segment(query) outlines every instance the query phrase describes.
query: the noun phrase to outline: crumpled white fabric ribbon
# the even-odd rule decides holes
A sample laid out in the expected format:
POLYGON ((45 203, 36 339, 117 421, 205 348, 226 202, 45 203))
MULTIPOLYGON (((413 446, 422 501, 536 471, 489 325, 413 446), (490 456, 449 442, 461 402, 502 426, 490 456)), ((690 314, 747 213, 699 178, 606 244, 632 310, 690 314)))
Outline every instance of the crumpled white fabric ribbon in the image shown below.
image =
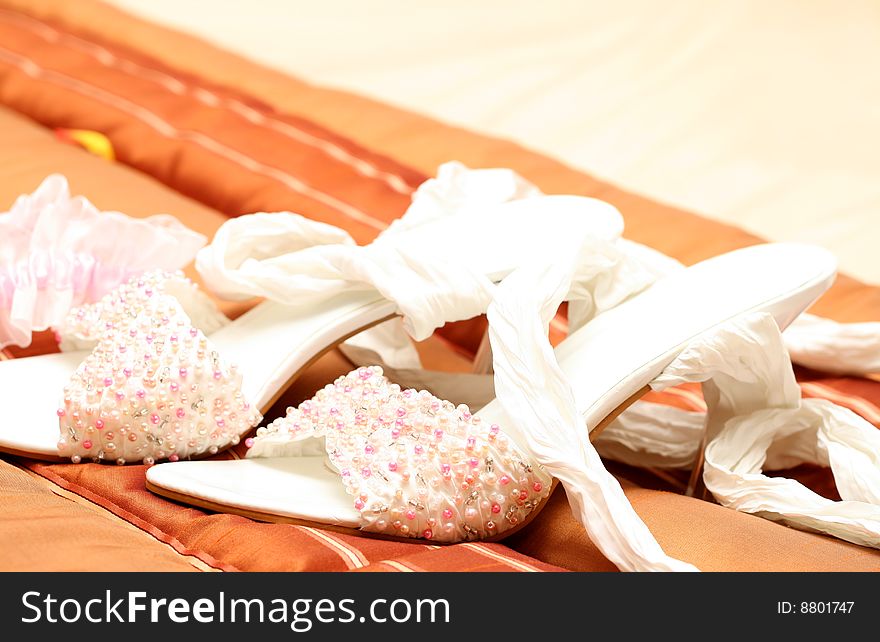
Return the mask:
POLYGON ((592 255, 576 248, 555 252, 543 262, 518 268, 499 285, 488 311, 490 340, 493 350, 496 394, 505 414, 505 428, 509 434, 514 434, 542 466, 563 484, 575 517, 582 523, 591 539, 608 559, 624 571, 694 571, 693 566, 666 555, 626 498, 619 483, 606 469, 589 439, 570 384, 559 366, 548 338, 548 325, 563 299, 584 300, 588 298, 583 286, 597 275, 590 271, 584 279, 583 268, 593 271, 596 264, 579 264, 578 258, 592 255))
POLYGON ((824 532, 858 544, 880 547, 880 431, 851 411, 824 400, 802 398, 779 330, 771 316, 751 313, 732 321, 720 328, 697 339, 651 384, 656 390, 687 381, 702 381, 708 410, 706 418, 707 440, 704 479, 707 488, 722 505, 808 530, 824 532), (831 467, 842 501, 836 502, 822 497, 793 480, 764 476, 761 470, 789 468, 805 462, 831 467))
MULTIPOLYGON (((199 252, 195 265, 208 286, 223 298, 240 299, 258 296, 304 306, 320 302, 343 292, 373 290, 396 303, 403 318, 403 327, 414 340, 422 340, 446 322, 474 317, 484 312, 492 296, 493 282, 469 265, 424 255, 424 248, 411 248, 393 242, 398 234, 429 221, 443 219, 453 226, 460 218, 463 235, 468 228, 466 223, 494 205, 542 196, 537 189, 509 169, 470 170, 455 162, 441 166, 436 179, 429 180, 416 191, 410 208, 369 246, 358 246, 346 231, 290 213, 252 214, 225 222, 210 245, 199 252)), ((576 316, 583 322, 649 286, 669 260, 651 249, 622 241, 606 244, 604 262, 588 292, 575 304, 576 316)), ((402 331, 399 320, 363 333, 348 344, 380 353, 384 364, 411 369, 421 367, 416 352, 402 331)), ((485 238, 485 252, 510 252, 485 238)), ((546 225, 536 212, 534 226, 546 225)))
POLYGON ((844 324, 810 314, 804 313, 783 334, 786 346, 794 362, 810 368, 834 374, 866 375, 880 372, 880 323, 876 322, 848 323, 844 324))
MULTIPOLYGON (((199 252, 195 265, 208 286, 223 298, 244 299, 257 296, 304 305, 320 302, 340 293, 361 290, 375 290, 398 305, 407 332, 418 341, 426 338, 443 323, 475 316, 484 311, 491 296, 491 281, 484 275, 474 274, 468 266, 445 261, 427 260, 414 249, 390 243, 397 234, 431 220, 460 218, 463 223, 493 205, 542 195, 535 187, 508 169, 470 170, 459 163, 448 163, 440 167, 437 178, 426 181, 414 194, 412 203, 403 217, 395 221, 370 246, 358 246, 346 231, 290 213, 252 214, 225 222, 210 245, 199 252)), ((398 320, 381 331, 368 331, 353 343, 383 348, 397 364, 412 367, 420 366, 415 350, 403 339, 398 320)))

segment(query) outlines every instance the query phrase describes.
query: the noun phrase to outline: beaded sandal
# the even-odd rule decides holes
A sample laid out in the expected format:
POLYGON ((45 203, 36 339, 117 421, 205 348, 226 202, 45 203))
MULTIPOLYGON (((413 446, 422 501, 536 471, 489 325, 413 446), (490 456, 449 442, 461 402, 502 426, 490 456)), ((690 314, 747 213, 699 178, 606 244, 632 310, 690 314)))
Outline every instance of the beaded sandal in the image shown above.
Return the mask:
MULTIPOLYGON (((587 197, 535 195, 496 170, 481 170, 464 176, 470 184, 487 182, 493 185, 471 200, 466 192, 455 207, 445 208, 426 198, 415 199, 410 211, 368 246, 357 246, 345 231, 289 213, 252 214, 227 221, 197 258, 197 267, 208 285, 226 297, 270 299, 207 336, 219 324, 211 303, 181 276, 155 272, 135 278, 104 297, 100 302, 75 308, 58 330, 67 352, 0 362, 0 388, 4 395, 0 425, 0 451, 49 460, 136 462, 174 461, 213 454, 239 441, 306 367, 340 342, 392 317, 403 315, 408 332, 419 341, 444 322, 473 317, 485 311, 493 285, 539 248, 552 246, 562 229, 605 243, 616 241, 623 228, 621 216, 611 205, 587 197)), ((437 189, 436 180, 419 191, 437 189)))
POLYGON ((245 460, 193 462, 158 465, 147 470, 147 488, 162 496, 212 510, 240 514, 257 519, 395 538, 419 538, 443 543, 504 537, 531 521, 545 503, 555 478, 562 482, 576 513, 605 554, 623 569, 690 570, 690 566, 666 557, 629 505, 615 480, 605 471, 590 442, 614 417, 640 396, 690 342, 744 313, 767 312, 783 329, 832 284, 837 262, 822 249, 792 244, 761 245, 725 254, 667 276, 640 294, 594 318, 552 350, 546 338, 547 324, 563 298, 595 297, 596 291, 582 291, 583 245, 568 238, 550 258, 520 267, 497 287, 488 311, 498 398, 476 413, 422 391, 401 390, 374 367, 360 368, 339 379, 256 433, 245 460))

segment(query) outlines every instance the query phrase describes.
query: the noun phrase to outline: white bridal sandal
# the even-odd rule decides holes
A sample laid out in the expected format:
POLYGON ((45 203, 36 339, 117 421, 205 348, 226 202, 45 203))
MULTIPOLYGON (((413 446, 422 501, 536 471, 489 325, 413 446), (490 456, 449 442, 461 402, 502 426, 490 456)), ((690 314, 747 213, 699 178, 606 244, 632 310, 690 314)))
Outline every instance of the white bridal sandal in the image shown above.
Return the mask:
POLYGON ((168 463, 147 469, 147 487, 160 495, 213 510, 242 514, 259 519, 395 537, 419 537, 438 542, 501 538, 530 521, 548 498, 554 478, 563 483, 578 516, 608 558, 624 569, 691 570, 691 566, 666 557, 629 505, 616 481, 606 472, 588 439, 646 391, 649 384, 693 341, 745 313, 766 312, 783 329, 828 288, 835 277, 836 261, 823 249, 793 244, 760 245, 719 256, 665 277, 640 294, 594 318, 552 350, 546 336, 547 324, 563 299, 595 301, 599 297, 608 263, 591 240, 571 234, 557 243, 557 250, 525 263, 494 289, 489 315, 498 399, 474 414, 423 391, 403 390, 386 380, 378 368, 363 367, 339 379, 257 433, 244 460, 168 463))
POLYGON ((148 463, 209 455, 238 442, 289 385, 316 358, 349 337, 400 314, 408 331, 417 340, 427 338, 439 324, 484 313, 494 284, 540 248, 551 248, 562 234, 572 234, 611 244, 621 235, 623 224, 618 211, 604 202, 577 196, 543 196, 510 172, 495 170, 468 171, 454 164, 441 169, 441 176, 420 188, 408 213, 368 246, 357 246, 345 231, 289 213, 247 215, 224 223, 210 246, 200 251, 196 265, 208 285, 230 298, 269 298, 230 324, 222 322, 212 303, 181 275, 153 271, 129 280, 96 303, 73 308, 57 328, 63 353, 0 362, 0 451, 36 458, 148 463))

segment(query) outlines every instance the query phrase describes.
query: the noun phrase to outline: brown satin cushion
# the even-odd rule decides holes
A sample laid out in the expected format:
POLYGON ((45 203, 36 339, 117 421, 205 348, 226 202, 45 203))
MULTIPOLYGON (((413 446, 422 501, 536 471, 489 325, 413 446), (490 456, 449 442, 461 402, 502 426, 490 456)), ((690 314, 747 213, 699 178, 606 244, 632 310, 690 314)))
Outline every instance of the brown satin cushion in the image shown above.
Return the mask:
MULTIPOLYGON (((690 563, 705 571, 880 571, 880 551, 848 543, 834 538, 796 530, 761 518, 730 510, 709 502, 673 493, 643 488, 622 479, 627 497, 667 554, 690 563)), ((540 518, 506 543, 519 551, 542 561, 576 571, 616 570, 589 539, 580 524, 574 520, 564 492, 557 488, 540 518)))
POLYGON ((202 567, 147 534, 108 512, 99 510, 87 502, 80 503, 60 494, 63 489, 0 459, 0 569, 8 571, 193 571, 202 567))

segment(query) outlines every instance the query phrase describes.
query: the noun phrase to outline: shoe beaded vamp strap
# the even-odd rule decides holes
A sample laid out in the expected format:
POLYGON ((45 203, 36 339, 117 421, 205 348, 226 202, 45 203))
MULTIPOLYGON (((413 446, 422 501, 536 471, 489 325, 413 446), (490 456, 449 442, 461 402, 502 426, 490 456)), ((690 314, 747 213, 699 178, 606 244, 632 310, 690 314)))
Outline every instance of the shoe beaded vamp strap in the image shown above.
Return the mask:
POLYGON ((224 362, 202 330, 194 326, 183 305, 198 312, 203 326, 214 327, 221 323, 218 316, 210 316, 211 304, 182 273, 170 274, 156 271, 128 281, 96 303, 72 309, 61 333, 63 342, 81 347, 94 344, 93 350, 76 369, 63 393, 63 402, 57 412, 60 425, 59 453, 77 463, 83 460, 151 463, 166 458, 172 461, 193 456, 215 453, 221 448, 238 442, 239 436, 258 423, 262 416, 241 393, 241 375, 235 365, 224 362))
POLYGON ((361 530, 395 536, 414 537, 446 542, 495 537, 522 522, 549 494, 552 478, 514 444, 497 424, 487 424, 465 406, 438 399, 427 391, 405 390, 387 380, 379 367, 363 367, 335 380, 297 408, 289 408, 285 416, 258 430, 256 438, 248 440, 248 457, 272 457, 290 441, 323 437, 331 468, 337 471, 361 518, 361 530))

